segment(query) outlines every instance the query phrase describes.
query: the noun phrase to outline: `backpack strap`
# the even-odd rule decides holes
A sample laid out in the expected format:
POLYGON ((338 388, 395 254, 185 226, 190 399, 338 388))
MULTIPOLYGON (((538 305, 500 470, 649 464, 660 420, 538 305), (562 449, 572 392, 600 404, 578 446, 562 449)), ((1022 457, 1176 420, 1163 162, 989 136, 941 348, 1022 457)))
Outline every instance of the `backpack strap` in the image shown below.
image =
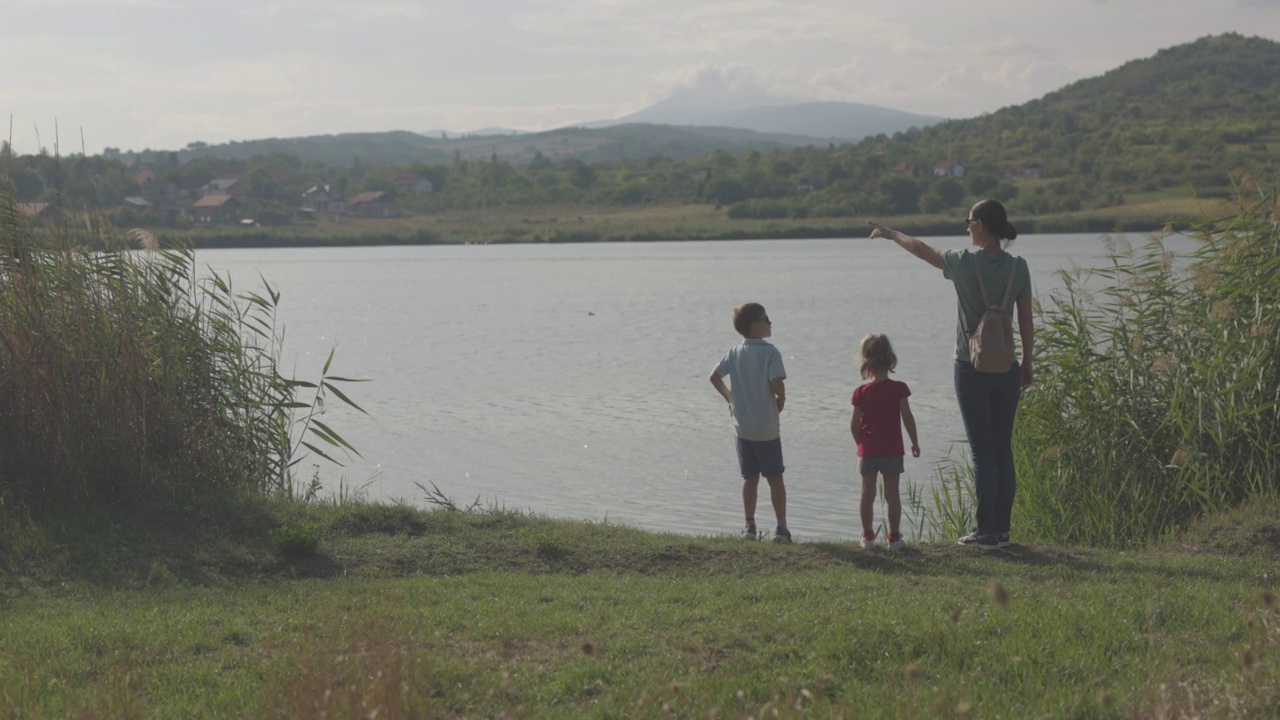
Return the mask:
MULTIPOLYGON (((983 313, 990 305, 982 274, 976 255, 972 256, 972 264, 978 283, 983 302, 983 313)), ((965 335, 968 336, 972 334, 967 322, 967 317, 963 307, 958 304, 959 314, 962 328, 965 335)))
POLYGON ((983 312, 990 308, 991 304, 988 294, 986 290, 982 271, 977 259, 977 255, 973 254, 973 262, 975 273, 983 302, 983 312))
MULTIPOLYGON (((975 253, 973 257, 973 266, 984 305, 983 313, 992 306, 986 289, 982 272, 975 253)), ((1021 258, 1015 257, 1014 265, 1011 271, 1004 295, 1000 306, 1002 311, 1007 312, 1010 298, 1015 280, 1018 273, 1019 262, 1021 258)), ((959 312, 962 328, 966 336, 971 334, 963 308, 959 312)))
POLYGON ((1014 264, 1011 270, 1009 278, 1001 305, 1001 309, 1006 312, 1009 312, 1009 304, 1014 282, 1018 273, 1018 269, 1022 258, 1015 256, 1014 264))

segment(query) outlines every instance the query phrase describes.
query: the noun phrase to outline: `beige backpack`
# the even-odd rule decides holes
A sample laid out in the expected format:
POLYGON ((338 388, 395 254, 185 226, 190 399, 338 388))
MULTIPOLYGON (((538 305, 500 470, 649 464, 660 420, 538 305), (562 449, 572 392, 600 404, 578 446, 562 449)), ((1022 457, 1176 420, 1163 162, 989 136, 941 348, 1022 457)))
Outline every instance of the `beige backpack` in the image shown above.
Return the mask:
POLYGON ((980 318, 976 328, 971 332, 968 326, 966 314, 960 310, 962 327, 968 340, 970 362, 979 372, 1001 374, 1009 370, 1015 358, 1015 350, 1010 305, 1012 290, 1018 267, 1016 260, 1012 269, 1002 302, 998 305, 991 304, 986 290, 982 272, 975 261, 975 271, 984 306, 987 308, 980 318))

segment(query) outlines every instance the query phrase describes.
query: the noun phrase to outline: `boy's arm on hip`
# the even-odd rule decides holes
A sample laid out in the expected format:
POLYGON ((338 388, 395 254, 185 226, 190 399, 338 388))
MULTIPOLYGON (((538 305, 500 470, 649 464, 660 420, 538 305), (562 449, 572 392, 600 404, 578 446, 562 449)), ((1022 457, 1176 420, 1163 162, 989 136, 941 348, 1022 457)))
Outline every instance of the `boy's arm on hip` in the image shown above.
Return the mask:
POLYGON ((713 386, 726 402, 731 402, 731 397, 730 392, 723 379, 717 370, 713 370, 709 377, 710 382, 713 386))
POLYGON ((778 411, 781 412, 785 404, 786 395, 785 390, 785 384, 783 378, 776 378, 770 381, 770 386, 776 400, 778 411))

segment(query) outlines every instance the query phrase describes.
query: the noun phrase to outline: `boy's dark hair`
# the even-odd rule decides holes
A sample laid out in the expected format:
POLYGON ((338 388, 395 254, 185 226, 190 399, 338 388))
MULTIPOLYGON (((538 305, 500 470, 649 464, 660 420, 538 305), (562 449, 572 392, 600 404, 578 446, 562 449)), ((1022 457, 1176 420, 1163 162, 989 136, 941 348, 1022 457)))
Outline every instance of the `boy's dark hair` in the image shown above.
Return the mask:
POLYGON ((759 321, 767 315, 765 309, 760 303, 746 303, 735 308, 733 315, 733 325, 736 331, 744 337, 748 337, 750 330, 752 324, 759 321))
POLYGON ((881 334, 869 334, 862 339, 860 347, 861 362, 859 368, 860 375, 864 380, 873 377, 875 370, 882 369, 886 371, 893 371, 896 367, 897 359, 887 335, 881 334))

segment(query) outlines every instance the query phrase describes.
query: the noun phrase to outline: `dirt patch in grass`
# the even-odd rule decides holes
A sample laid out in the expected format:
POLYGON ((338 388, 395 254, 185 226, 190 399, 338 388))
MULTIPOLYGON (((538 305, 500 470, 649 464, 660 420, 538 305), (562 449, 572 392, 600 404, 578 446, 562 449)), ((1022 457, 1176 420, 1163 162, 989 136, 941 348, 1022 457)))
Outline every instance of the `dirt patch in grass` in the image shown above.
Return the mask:
POLYGON ((1255 499, 1237 508, 1196 521, 1172 540, 1152 548, 1152 553, 1181 555, 1206 553, 1234 557, 1258 555, 1273 557, 1280 552, 1280 499, 1255 499))

